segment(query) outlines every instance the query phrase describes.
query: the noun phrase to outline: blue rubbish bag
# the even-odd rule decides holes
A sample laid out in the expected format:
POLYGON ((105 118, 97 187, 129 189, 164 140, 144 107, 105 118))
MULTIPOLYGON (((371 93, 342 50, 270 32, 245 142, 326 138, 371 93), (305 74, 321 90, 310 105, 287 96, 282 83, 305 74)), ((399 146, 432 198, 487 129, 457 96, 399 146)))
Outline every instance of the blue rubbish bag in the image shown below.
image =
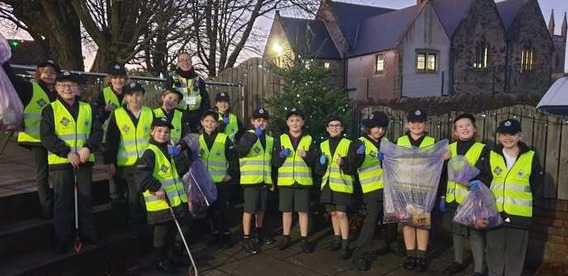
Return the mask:
POLYGON ((453 219, 455 222, 471 228, 480 230, 489 229, 502 225, 503 221, 496 207, 496 200, 491 190, 483 184, 479 184, 476 191, 469 191, 460 206, 458 206, 456 213, 453 219))
MULTIPOLYGON (((182 179, 188 199, 189 210, 194 216, 198 216, 204 214, 208 208, 217 198, 217 191, 216 186, 211 177, 207 169, 201 160, 198 158, 192 162, 189 172, 184 175, 182 179)), ((184 140, 187 144, 193 153, 200 153, 199 142, 199 134, 191 133, 184 137, 184 140)))
POLYGON ((458 155, 452 157, 448 162, 448 180, 467 186, 471 179, 472 179, 478 175, 480 171, 469 163, 466 158, 462 155, 458 155))
MULTIPOLYGON (((23 111, 23 105, 14 87, 3 68, 0 67, 0 131, 7 131, 11 132, 24 130, 22 123, 24 118, 23 111)), ((7 40, 0 34, 0 65, 1 65, 10 59, 11 55, 11 50, 7 40)))

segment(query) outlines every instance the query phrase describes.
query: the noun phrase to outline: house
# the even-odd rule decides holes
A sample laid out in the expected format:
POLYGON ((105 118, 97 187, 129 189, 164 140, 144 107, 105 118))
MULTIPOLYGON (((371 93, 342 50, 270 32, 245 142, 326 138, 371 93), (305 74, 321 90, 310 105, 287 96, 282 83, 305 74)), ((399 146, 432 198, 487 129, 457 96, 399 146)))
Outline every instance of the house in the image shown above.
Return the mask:
POLYGON ((277 15, 274 20, 263 57, 283 66, 282 60, 301 55, 305 60, 331 68, 344 89, 351 92, 349 97, 359 101, 413 97, 439 96, 466 93, 536 93, 543 94, 551 82, 552 67, 563 68, 566 34, 552 37, 544 21, 537 0, 507 0, 496 4, 493 0, 417 0, 416 4, 399 10, 322 0, 314 19, 295 19, 277 15), (555 56, 559 64, 552 64, 555 56))

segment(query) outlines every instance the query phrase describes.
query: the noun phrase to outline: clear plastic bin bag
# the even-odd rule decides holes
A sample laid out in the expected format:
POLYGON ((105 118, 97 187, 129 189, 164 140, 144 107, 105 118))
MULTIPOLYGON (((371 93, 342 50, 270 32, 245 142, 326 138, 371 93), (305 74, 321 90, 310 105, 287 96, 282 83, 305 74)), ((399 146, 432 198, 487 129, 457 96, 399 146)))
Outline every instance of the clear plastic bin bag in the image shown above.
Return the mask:
POLYGON ((431 224, 430 213, 434 205, 445 155, 448 153, 448 140, 443 140, 429 147, 423 148, 411 147, 413 148, 398 146, 393 143, 386 141, 381 142, 380 152, 384 155, 383 164, 384 192, 384 223, 403 223, 411 225, 415 227, 429 229, 431 224))
POLYGON ((451 158, 448 162, 448 180, 461 184, 465 186, 468 186, 469 181, 479 174, 480 171, 469 163, 466 158, 462 155, 458 155, 451 158))
MULTIPOLYGON (((217 188, 203 162, 198 158, 192 162, 189 172, 184 175, 182 179, 188 198, 189 211, 195 216, 202 215, 217 198, 217 188)), ((187 144, 193 153, 200 153, 199 142, 199 134, 191 133, 184 137, 184 140, 187 144)))
POLYGON ((468 192, 461 205, 459 206, 453 219, 457 223, 472 228, 480 230, 489 229, 502 225, 503 223, 502 219, 497 209, 495 197, 490 189, 481 183, 480 183, 477 190, 468 192))
MULTIPOLYGON (((24 129, 22 123, 24 118, 23 111, 23 105, 14 87, 3 68, 0 66, 0 131, 19 131, 24 129)), ((0 65, 11 59, 11 50, 7 40, 0 34, 0 65)))

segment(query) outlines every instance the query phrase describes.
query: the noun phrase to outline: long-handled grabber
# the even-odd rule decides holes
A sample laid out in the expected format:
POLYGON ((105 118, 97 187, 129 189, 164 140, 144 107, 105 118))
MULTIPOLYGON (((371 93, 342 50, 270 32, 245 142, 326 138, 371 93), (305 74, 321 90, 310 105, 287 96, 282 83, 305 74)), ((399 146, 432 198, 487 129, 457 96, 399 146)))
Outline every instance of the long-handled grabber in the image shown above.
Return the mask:
POLYGON ((78 183, 76 169, 74 169, 74 202, 75 222, 75 231, 76 236, 74 244, 74 248, 77 254, 82 250, 82 243, 80 239, 79 232, 79 225, 78 204, 78 183))
POLYGON ((203 197, 207 206, 208 206, 209 208, 210 204, 207 198, 202 190, 193 174, 190 169, 189 173, 194 182, 195 186, 196 186, 203 197))
POLYGON ((191 265, 188 270, 188 275, 197 276, 198 276, 198 272, 197 267, 191 253, 183 232, 180 225, 178 220, 168 198, 167 194, 165 194, 165 200, 168 206, 170 212, 175 223, 186 250, 187 253, 189 257, 191 264, 191 265))

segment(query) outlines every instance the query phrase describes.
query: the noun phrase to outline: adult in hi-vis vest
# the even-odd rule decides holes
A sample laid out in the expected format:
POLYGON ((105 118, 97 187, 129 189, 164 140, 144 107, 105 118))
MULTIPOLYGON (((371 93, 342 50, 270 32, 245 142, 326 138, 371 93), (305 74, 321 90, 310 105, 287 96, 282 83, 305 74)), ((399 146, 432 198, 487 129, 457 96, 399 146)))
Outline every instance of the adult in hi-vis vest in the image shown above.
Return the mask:
POLYGON ((337 117, 331 117, 326 124, 326 130, 330 137, 326 140, 320 143, 319 151, 320 155, 316 163, 316 171, 317 175, 322 176, 320 203, 325 205, 326 211, 330 213, 333 232, 334 232, 334 241, 326 248, 330 251, 339 251, 340 260, 349 258, 351 254, 349 246, 349 220, 347 214, 348 209, 352 205, 354 188, 353 186, 354 178, 354 171, 349 169, 344 160, 347 156, 351 141, 343 136, 344 127, 341 118, 337 117))
POLYGON ((143 193, 148 224, 153 225, 154 230, 153 237, 154 256, 159 270, 169 273, 177 273, 176 262, 184 258, 183 254, 184 248, 169 209, 171 205, 176 217, 181 223, 182 233, 187 233, 189 216, 187 203, 188 199, 182 181, 180 177, 189 171, 190 162, 184 151, 177 150, 170 142, 170 131, 175 128, 165 117, 154 119, 151 129, 149 142, 141 157, 137 160, 135 178, 139 192, 143 193))
MULTIPOLYGON (((469 237, 472 253, 475 273, 483 273, 484 266, 483 261, 485 245, 485 236, 484 232, 464 226, 453 221, 457 208, 462 202, 468 191, 466 187, 469 183, 456 183, 451 181, 447 181, 447 169, 445 169, 440 184, 440 190, 445 195, 441 197, 439 206, 441 211, 445 212, 443 220, 443 226, 452 233, 452 237, 454 252, 454 262, 445 269, 443 273, 451 275, 465 270, 468 266, 464 262, 465 239, 469 237)), ((475 117, 470 114, 461 114, 453 120, 453 136, 454 142, 450 144, 450 152, 451 156, 462 155, 468 160, 469 164, 478 168, 481 172, 472 180, 479 180, 484 183, 489 183, 490 179, 488 172, 484 170, 489 151, 485 144, 477 142, 478 135, 475 121, 475 117)))
POLYGON ((160 118, 165 118, 172 124, 174 128, 170 132, 170 138, 173 145, 180 141, 184 136, 190 132, 189 127, 188 121, 187 114, 176 108, 183 96, 179 91, 163 90, 161 96, 161 106, 153 110, 155 117, 160 118))
MULTIPOLYGON (((124 93, 123 94, 124 87, 129 80, 126 70, 122 64, 116 62, 112 62, 108 65, 107 74, 103 80, 106 85, 95 101, 94 107, 101 121, 103 121, 103 128, 104 132, 102 149, 103 155, 106 148, 106 134, 109 122, 109 118, 113 111, 123 105, 124 93)), ((124 200, 126 197, 126 182, 115 174, 111 176, 112 180, 109 185, 110 196, 112 200, 124 200)))
MULTIPOLYGON (((403 267, 407 270, 414 270, 421 272, 427 271, 428 263, 426 258, 426 254, 429 238, 429 230, 417 228, 410 225, 403 225, 403 235, 407 258, 403 267)), ((408 113, 407 118, 406 127, 408 130, 405 135, 398 138, 397 141, 397 145, 407 147, 414 147, 423 148, 434 145, 435 141, 434 139, 426 134, 426 127, 427 115, 425 111, 421 109, 413 109, 408 113)), ((396 236, 396 224, 388 224, 390 235, 392 236, 396 236)), ((391 247, 395 247, 397 244, 391 244, 391 247)))
POLYGON ((224 133, 229 136, 230 139, 236 143, 244 133, 245 129, 242 123, 235 114, 231 112, 231 108, 230 99, 229 95, 225 92, 220 92, 216 94, 215 101, 215 108, 219 115, 219 119, 218 119, 220 123, 218 132, 224 133))
POLYGON ((314 246, 308 239, 309 206, 310 200, 310 191, 313 186, 313 179, 312 170, 319 155, 317 151, 317 147, 310 135, 303 132, 302 128, 305 122, 303 112, 295 107, 286 113, 286 123, 288 127, 288 133, 281 134, 275 141, 273 154, 273 165, 278 171, 277 183, 279 190, 279 209, 282 213, 282 220, 283 236, 278 245, 280 250, 284 250, 290 246, 290 234, 293 212, 297 212, 298 214, 302 244, 302 250, 306 253, 310 253, 314 251, 314 246))
POLYGON ((372 246, 375 229, 378 222, 379 215, 383 206, 383 190, 384 186, 382 172, 381 155, 379 154, 380 144, 386 132, 387 127, 389 123, 389 118, 384 112, 375 111, 367 118, 361 121, 364 128, 364 134, 358 139, 351 144, 348 154, 347 163, 357 169, 357 173, 359 178, 360 188, 363 194, 363 201, 366 214, 360 234, 356 242, 357 249, 354 251, 353 262, 356 269, 364 271, 370 269, 373 258, 371 250, 372 246))
POLYGON ((230 227, 228 222, 229 212, 227 205, 230 198, 232 180, 237 177, 239 173, 238 162, 238 155, 235 145, 227 135, 218 131, 218 118, 219 114, 213 110, 208 110, 202 116, 201 120, 202 130, 199 136, 199 157, 207 169, 217 188, 217 198, 211 205, 208 212, 213 228, 214 243, 222 248, 228 248, 232 246, 230 227))
POLYGON ((18 145, 27 148, 32 152, 34 159, 37 191, 40 204, 42 208, 42 217, 49 220, 53 215, 53 194, 49 184, 49 175, 47 155, 47 150, 41 145, 40 136, 40 130, 41 112, 43 108, 56 99, 57 95, 55 88, 56 77, 60 74, 60 67, 52 61, 47 61, 38 65, 34 77, 34 82, 29 82, 22 78, 16 76, 12 70, 10 64, 7 62, 2 65, 14 87, 24 107, 24 130, 18 133, 18 145))
POLYGON ((252 128, 244 134, 237 144, 237 149, 239 157, 240 173, 240 184, 243 189, 243 198, 244 200, 242 224, 243 234, 243 249, 247 255, 253 255, 259 253, 259 241, 270 245, 274 240, 270 237, 264 237, 263 232, 264 218, 264 214, 267 209, 267 201, 269 189, 274 191, 274 186, 272 176, 272 155, 274 144, 273 138, 266 133, 266 128, 268 124, 269 114, 267 110, 263 108, 257 108, 253 113, 251 117, 251 122, 252 128), (252 220, 253 214, 255 217, 255 237, 251 237, 252 220))
POLYGON ((134 179, 134 174, 136 161, 140 158, 148 146, 150 135, 150 130, 154 115, 151 109, 142 104, 145 91, 141 84, 134 82, 124 88, 125 99, 124 97, 125 105, 113 111, 110 119, 106 137, 107 148, 104 156, 105 162, 111 175, 118 174, 118 176, 126 181, 127 185, 128 217, 130 221, 131 233, 133 237, 139 236, 143 227, 144 213, 142 196, 139 192, 134 179))
POLYGON ((489 275, 521 275, 526 255, 530 227, 535 208, 542 206, 543 192, 543 173, 539 160, 535 154, 526 144, 522 142, 521 123, 514 119, 507 119, 499 123, 496 131, 499 144, 490 152, 486 170, 490 170, 492 177, 490 188, 495 196, 497 208, 503 220, 503 226, 487 231, 487 260, 489 275))
POLYGON ((182 93, 183 97, 178 106, 179 109, 188 114, 189 118, 189 125, 191 132, 197 132, 198 127, 201 114, 205 111, 211 108, 210 103, 209 96, 206 90, 206 85, 204 79, 198 75, 192 64, 192 58, 190 54, 186 52, 182 52, 177 55, 177 67, 175 71, 169 73, 166 79, 164 89, 171 90, 176 90, 182 93))
POLYGON ((92 168, 94 164, 94 153, 100 145, 103 133, 100 120, 96 116, 88 103, 79 101, 76 88, 78 85, 77 76, 68 72, 63 72, 58 78, 55 86, 58 93, 58 98, 43 109, 40 133, 42 143, 49 152, 48 159, 49 167, 54 184, 54 217, 53 222, 57 240, 55 244, 54 252, 61 255, 71 248, 72 240, 74 236, 73 225, 76 214, 79 222, 79 232, 80 240, 85 243, 98 244, 93 219, 91 200, 92 168), (77 184, 77 213, 74 215, 74 188, 77 184))

